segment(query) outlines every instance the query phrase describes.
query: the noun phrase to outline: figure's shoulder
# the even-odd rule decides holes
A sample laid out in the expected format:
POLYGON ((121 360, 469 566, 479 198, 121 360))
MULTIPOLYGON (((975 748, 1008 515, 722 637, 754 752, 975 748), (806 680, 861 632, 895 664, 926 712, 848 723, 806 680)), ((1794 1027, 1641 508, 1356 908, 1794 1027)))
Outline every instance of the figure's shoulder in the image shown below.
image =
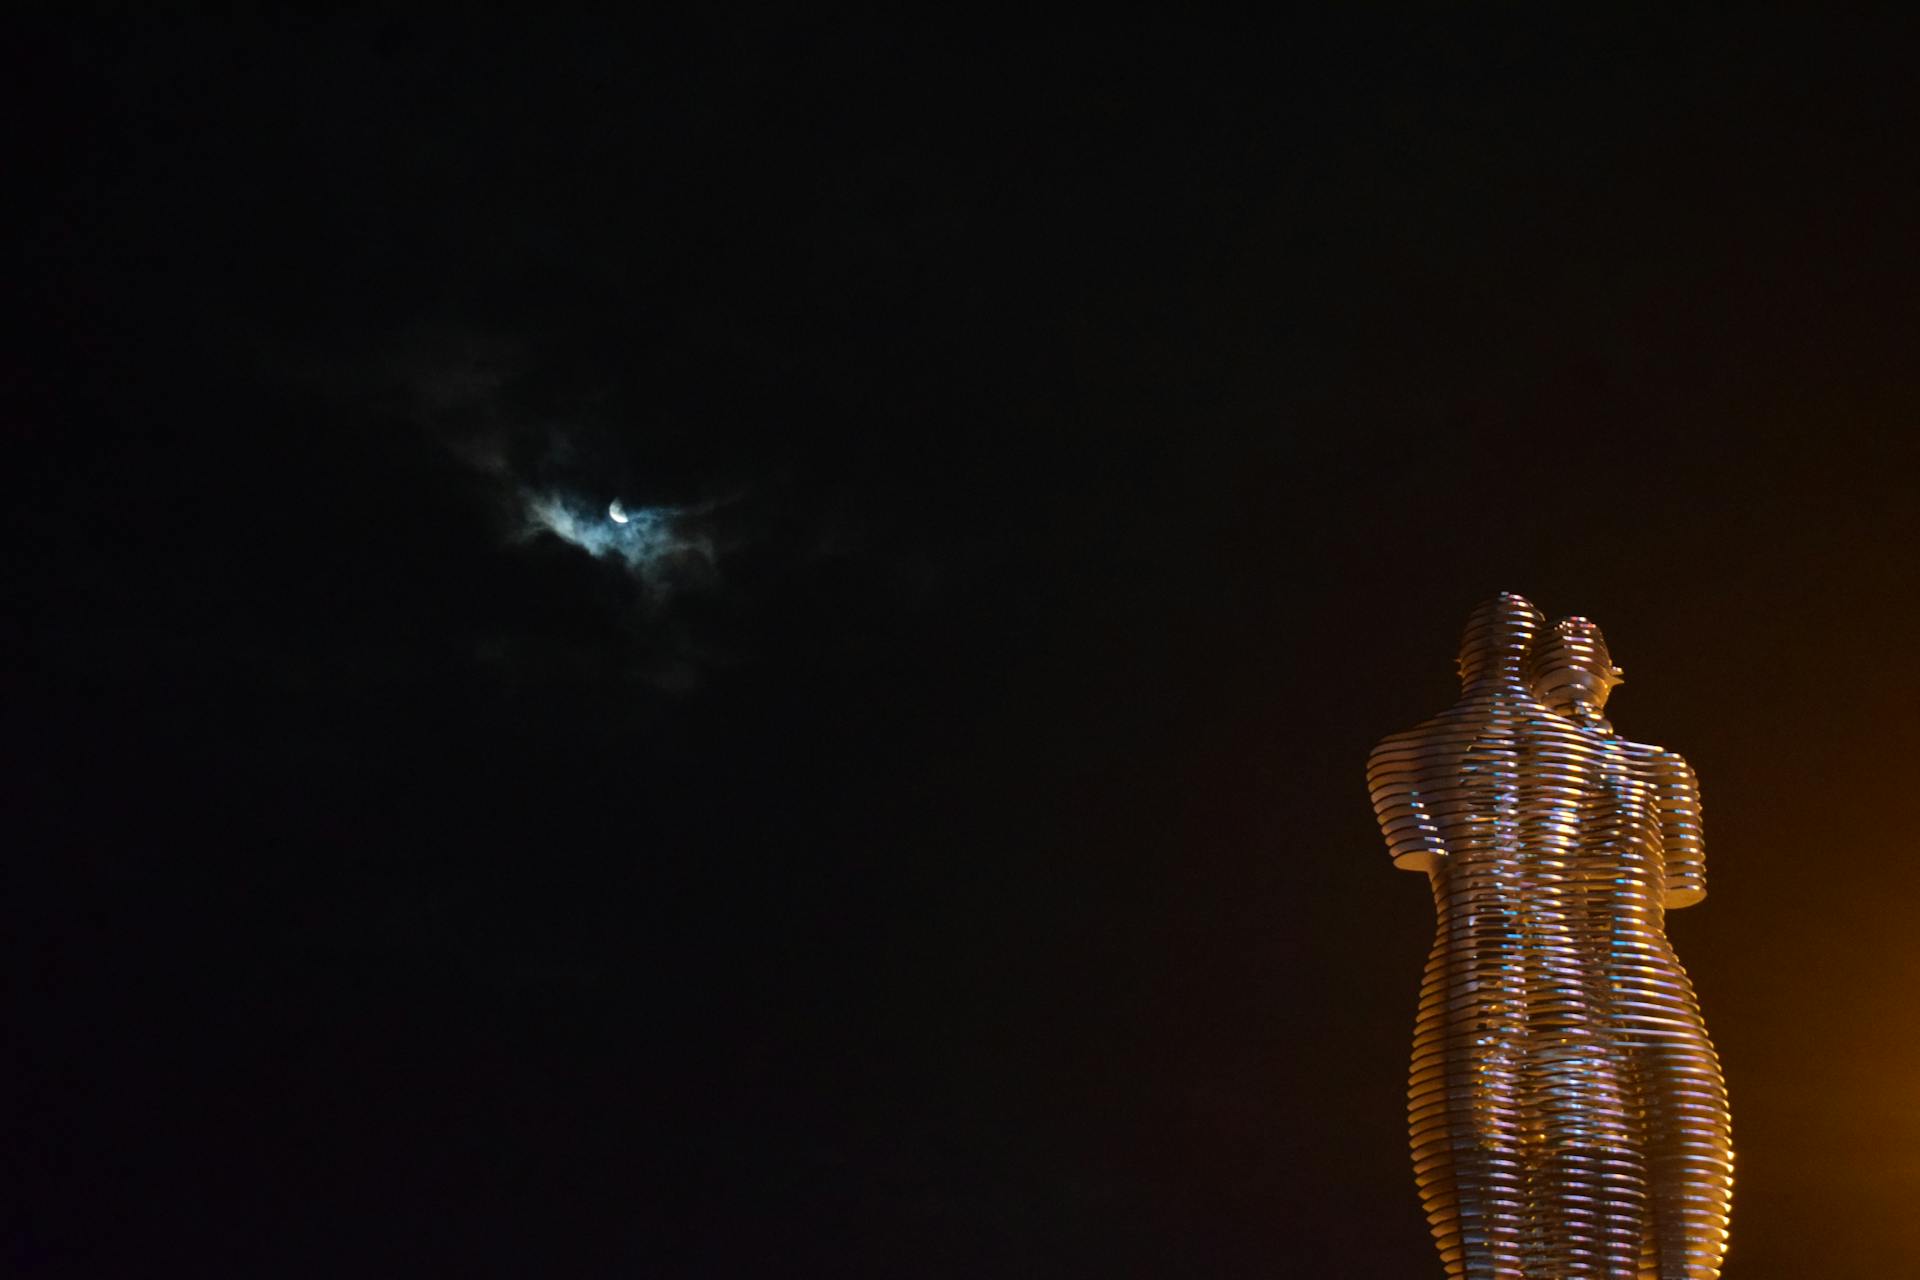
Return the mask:
POLYGON ((1632 757, 1648 769, 1663 773, 1680 773, 1691 774, 1691 769, 1684 757, 1678 752, 1661 745, 1634 741, 1622 738, 1621 742, 1632 757))
POLYGON ((1414 726, 1385 736, 1372 748, 1371 757, 1379 757, 1417 749, 1431 741, 1436 732, 1444 728, 1447 716, 1443 713, 1414 726))
POLYGON ((1669 749, 1658 748, 1654 757, 1654 768, 1657 775, 1671 786, 1693 791, 1698 790, 1698 779, 1692 767, 1682 755, 1669 749))
POLYGON ((1622 739, 1622 744, 1627 750, 1639 777, 1653 786, 1671 802, 1697 803, 1699 784, 1696 774, 1685 758, 1677 751, 1654 744, 1635 742, 1622 739))
POLYGON ((1391 733, 1383 738, 1370 750, 1369 758, 1374 759, 1391 756, 1415 747, 1422 741, 1422 726, 1391 733))
POLYGON ((1454 711, 1444 712, 1413 727, 1387 736, 1372 749, 1368 757, 1369 774, 1377 776, 1401 771, 1456 749, 1462 749, 1473 740, 1476 730, 1454 711))

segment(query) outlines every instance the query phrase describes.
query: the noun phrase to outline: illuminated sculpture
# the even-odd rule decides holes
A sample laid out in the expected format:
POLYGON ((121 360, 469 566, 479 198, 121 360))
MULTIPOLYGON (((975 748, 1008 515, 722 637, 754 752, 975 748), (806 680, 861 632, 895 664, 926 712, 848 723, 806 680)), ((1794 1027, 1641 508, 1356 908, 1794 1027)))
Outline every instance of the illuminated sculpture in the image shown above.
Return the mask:
POLYGON ((1409 1112, 1415 1170, 1424 1207, 1449 1276, 1472 1280, 1684 1280, 1717 1276, 1724 1256, 1732 1156, 1724 1084, 1688 981, 1664 934, 1664 912, 1705 895, 1697 786, 1684 760, 1663 750, 1617 738, 1601 712, 1618 676, 1596 627, 1580 618, 1563 622, 1536 647, 1542 616, 1524 597, 1503 593, 1471 614, 1459 655, 1464 694, 1452 710, 1381 742, 1368 761, 1371 798, 1396 866, 1429 874, 1438 923, 1424 978, 1410 1079, 1409 1112))

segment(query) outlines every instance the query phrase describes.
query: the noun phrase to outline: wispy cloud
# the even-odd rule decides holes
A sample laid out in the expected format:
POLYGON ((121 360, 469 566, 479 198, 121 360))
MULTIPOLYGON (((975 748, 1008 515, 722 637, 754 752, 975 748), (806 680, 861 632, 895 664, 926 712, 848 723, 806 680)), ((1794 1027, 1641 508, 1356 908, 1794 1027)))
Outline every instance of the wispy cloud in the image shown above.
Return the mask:
POLYGON ((529 536, 544 530, 600 559, 617 559, 656 593, 665 594, 690 583, 711 581, 717 570, 718 553, 712 535, 699 527, 698 520, 713 508, 712 502, 692 507, 623 504, 618 498, 603 506, 578 495, 559 491, 522 489, 521 496, 529 536))

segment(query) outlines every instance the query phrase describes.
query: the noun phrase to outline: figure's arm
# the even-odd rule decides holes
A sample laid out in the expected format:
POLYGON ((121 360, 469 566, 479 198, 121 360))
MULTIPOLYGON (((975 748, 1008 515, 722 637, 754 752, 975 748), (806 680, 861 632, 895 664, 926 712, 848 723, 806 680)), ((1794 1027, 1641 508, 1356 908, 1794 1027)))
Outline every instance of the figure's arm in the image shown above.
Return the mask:
POLYGON ((1447 853, 1430 805, 1432 798, 1420 794, 1421 752, 1419 745, 1397 736, 1382 742, 1369 757, 1367 777, 1372 806, 1396 868, 1425 872, 1443 865, 1447 853))
POLYGON ((1692 906, 1706 895, 1704 848, 1698 780, 1690 766, 1677 754, 1661 751, 1654 761, 1653 777, 1665 860, 1665 907, 1670 910, 1692 906))

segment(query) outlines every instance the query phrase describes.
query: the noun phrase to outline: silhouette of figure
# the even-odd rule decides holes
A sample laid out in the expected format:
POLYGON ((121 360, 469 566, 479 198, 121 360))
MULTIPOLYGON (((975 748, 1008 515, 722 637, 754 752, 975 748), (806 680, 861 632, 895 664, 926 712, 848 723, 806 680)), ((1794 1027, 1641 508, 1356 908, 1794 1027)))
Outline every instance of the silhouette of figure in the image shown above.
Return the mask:
POLYGON ((1732 1171, 1729 1110, 1722 1074, 1689 981, 1665 933, 1664 912, 1696 903, 1706 895, 1698 784, 1690 767, 1675 753, 1618 737, 1603 715, 1608 696, 1622 680, 1597 625, 1577 617, 1564 620, 1539 644, 1530 662, 1531 682, 1544 704, 1573 721, 1602 759, 1598 783, 1583 799, 1579 873, 1586 892, 1581 921, 1591 966, 1602 977, 1596 989, 1626 1080, 1630 1128, 1647 1198, 1637 1240, 1639 1275, 1677 1278, 1716 1277, 1725 1254, 1732 1171))
POLYGON ((1596 651, 1550 648, 1545 664, 1530 659, 1543 616, 1527 599, 1507 592, 1471 614, 1460 647, 1461 698, 1452 709, 1375 747, 1367 770, 1373 805, 1395 865, 1427 873, 1436 906, 1436 932, 1423 983, 1409 1083, 1409 1118, 1415 1171, 1422 1202, 1448 1275, 1469 1280, 1633 1279, 1715 1275, 1724 1228, 1725 1160, 1725 1107, 1697 1019, 1658 926, 1662 900, 1684 901, 1699 890, 1697 804, 1685 764, 1652 748, 1639 749, 1570 714, 1618 677, 1610 662, 1598 670, 1596 651), (1677 1083, 1663 1092, 1647 1082, 1661 1074, 1677 1083))

